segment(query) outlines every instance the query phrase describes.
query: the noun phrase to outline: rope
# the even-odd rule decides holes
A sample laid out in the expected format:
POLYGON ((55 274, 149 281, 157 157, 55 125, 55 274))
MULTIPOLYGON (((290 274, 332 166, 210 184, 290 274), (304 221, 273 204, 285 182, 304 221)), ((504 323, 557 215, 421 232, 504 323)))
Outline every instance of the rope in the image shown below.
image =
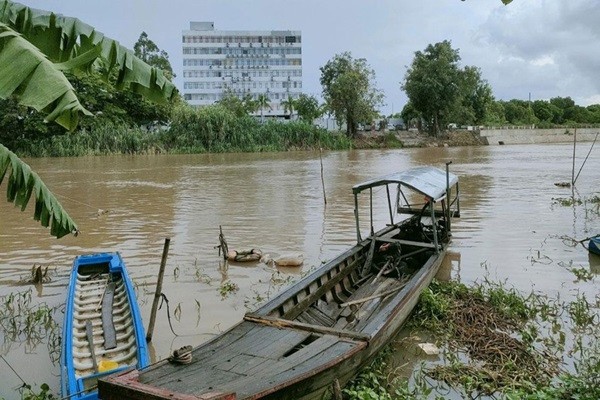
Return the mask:
POLYGON ((574 185, 580 174, 595 144, 599 134, 600 134, 600 132, 599 131, 596 135, 594 140, 590 148, 588 153, 585 158, 577 174, 577 175, 573 181, 573 185, 574 185))
POLYGON ((71 201, 90 208, 97 210, 98 208, 91 205, 74 199, 64 195, 57 193, 54 191, 52 192, 56 195, 54 196, 60 197, 66 200, 71 201))
POLYGON ((27 385, 25 381, 23 379, 13 367, 8 362, 4 357, 5 356, 1 355, 0 356, 2 359, 15 374, 21 381, 23 384, 23 386, 25 386, 27 385))
POLYGON ((181 336, 174 332, 174 330, 172 326, 171 318, 170 314, 169 301, 165 294, 163 293, 161 293, 161 302, 159 306, 159 309, 163 308, 162 307, 163 302, 166 302, 167 314, 169 325, 172 332, 176 337, 179 336, 181 336))
POLYGON ((179 364, 190 364, 192 361, 192 345, 187 345, 173 351, 172 356, 168 358, 169 362, 179 364))

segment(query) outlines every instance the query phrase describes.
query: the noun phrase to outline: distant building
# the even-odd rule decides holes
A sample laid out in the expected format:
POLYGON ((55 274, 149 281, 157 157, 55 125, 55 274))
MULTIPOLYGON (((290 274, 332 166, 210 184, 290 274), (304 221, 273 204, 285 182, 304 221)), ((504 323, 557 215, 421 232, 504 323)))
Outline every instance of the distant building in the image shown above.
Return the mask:
POLYGON ((263 109, 263 115, 273 117, 285 115, 282 103, 290 96, 296 100, 302 91, 302 44, 300 31, 215 31, 213 22, 190 22, 190 30, 184 30, 182 35, 183 49, 183 98, 191 105, 199 106, 212 104, 221 99, 226 92, 230 92, 241 98, 248 94, 256 100, 260 94, 266 94, 270 101, 271 109, 263 109))

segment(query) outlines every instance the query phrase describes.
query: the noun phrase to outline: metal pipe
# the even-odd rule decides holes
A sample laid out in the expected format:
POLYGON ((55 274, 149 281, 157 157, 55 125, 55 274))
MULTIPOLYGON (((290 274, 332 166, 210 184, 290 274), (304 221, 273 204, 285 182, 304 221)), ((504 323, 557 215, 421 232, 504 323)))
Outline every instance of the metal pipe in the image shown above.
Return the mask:
POLYGON ((357 242, 359 242, 359 244, 362 240, 360 230, 359 220, 358 205, 358 200, 357 193, 354 193, 354 197, 355 209, 354 211, 356 224, 357 236, 357 242))
POLYGON ((456 200, 457 206, 457 213, 459 218, 460 216, 460 194, 459 183, 457 180, 456 187, 456 196, 457 202, 456 200))
POLYGON ((448 161, 450 162, 446 162, 446 201, 448 205, 447 209, 446 224, 446 228, 448 233, 452 232, 451 231, 451 225, 450 204, 450 194, 449 173, 449 165, 452 164, 452 161, 448 161))
POLYGON ((391 200, 390 196, 389 185, 386 184, 386 189, 388 202, 388 206, 390 217, 390 222, 392 225, 394 224, 392 208, 391 200))
POLYGON ((433 198, 430 202, 431 214, 433 231, 434 239, 434 243, 436 254, 440 253, 439 252, 438 242, 437 229, 437 221, 435 215, 435 210, 433 198))
POLYGON ((373 191, 372 186, 370 189, 369 187, 370 195, 370 234, 371 236, 374 235, 373 218, 373 191))

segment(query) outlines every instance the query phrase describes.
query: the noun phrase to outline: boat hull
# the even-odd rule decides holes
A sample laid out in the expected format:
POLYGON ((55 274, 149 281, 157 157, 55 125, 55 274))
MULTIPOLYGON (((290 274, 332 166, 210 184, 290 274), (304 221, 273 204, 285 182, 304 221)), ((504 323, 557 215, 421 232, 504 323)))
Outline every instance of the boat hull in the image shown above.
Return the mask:
MULTIPOLYGON (((329 389, 335 379, 343 386, 384 347, 399 331, 418 301, 420 294, 429 284, 437 272, 445 254, 446 243, 437 253, 430 249, 427 259, 399 291, 374 301, 374 310, 369 311, 366 305, 364 319, 339 328, 306 323, 304 312, 299 314, 287 303, 299 306, 312 300, 308 292, 312 291, 315 298, 334 296, 353 286, 352 281, 361 279, 357 272, 368 256, 371 239, 367 239, 292 286, 252 314, 247 314, 244 320, 223 334, 193 350, 192 365, 178 366, 163 362, 142 371, 132 371, 102 379, 99 384, 100 395, 107 400, 145 397, 180 399, 202 398, 211 399, 318 399, 329 389), (327 286, 326 292, 318 290, 327 286), (329 288, 327 282, 334 282, 329 288)), ((394 227, 390 227, 376 235, 391 234, 394 227)), ((362 297, 357 289, 355 297, 362 297)))
POLYGON ((192 350, 190 363, 181 366, 164 360, 143 371, 131 371, 99 380, 99 393, 103 399, 201 399, 205 400, 254 399, 318 399, 335 384, 344 385, 384 347, 397 334, 417 303, 422 292, 438 272, 450 241, 451 217, 460 214, 458 178, 448 171, 448 162, 445 172, 434 167, 420 167, 368 181, 353 187, 357 233, 357 244, 283 291, 254 312, 246 314, 243 320, 226 332, 192 350), (384 228, 376 232, 373 225, 373 192, 386 194, 390 221, 384 228), (369 191, 370 237, 362 238, 358 194, 369 191), (390 189, 398 191, 394 201, 390 189), (394 206, 402 217, 393 215, 394 206))
POLYGON ((590 239, 588 247, 589 252, 593 253, 594 254, 600 255, 600 236, 596 236, 596 237, 590 239))
POLYGON ((133 367, 142 368, 150 364, 144 334, 144 329, 133 286, 122 259, 118 253, 99 253, 76 257, 70 276, 63 327, 63 344, 61 358, 61 396, 76 399, 98 399, 98 393, 96 387, 98 378, 133 367))

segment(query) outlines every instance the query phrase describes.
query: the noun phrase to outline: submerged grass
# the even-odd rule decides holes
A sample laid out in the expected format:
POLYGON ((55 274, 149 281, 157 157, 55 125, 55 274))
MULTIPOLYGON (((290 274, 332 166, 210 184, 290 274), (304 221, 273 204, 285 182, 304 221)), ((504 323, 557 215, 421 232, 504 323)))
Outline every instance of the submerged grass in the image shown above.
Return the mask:
POLYGON ((47 343, 50 356, 53 363, 57 362, 60 355, 60 328, 53 315, 57 310, 44 303, 38 304, 32 304, 32 291, 30 288, 28 291, 16 292, 0 297, 0 338, 2 341, 1 347, 6 350, 14 343, 24 343, 27 351, 31 352, 40 344, 45 341, 47 343))

